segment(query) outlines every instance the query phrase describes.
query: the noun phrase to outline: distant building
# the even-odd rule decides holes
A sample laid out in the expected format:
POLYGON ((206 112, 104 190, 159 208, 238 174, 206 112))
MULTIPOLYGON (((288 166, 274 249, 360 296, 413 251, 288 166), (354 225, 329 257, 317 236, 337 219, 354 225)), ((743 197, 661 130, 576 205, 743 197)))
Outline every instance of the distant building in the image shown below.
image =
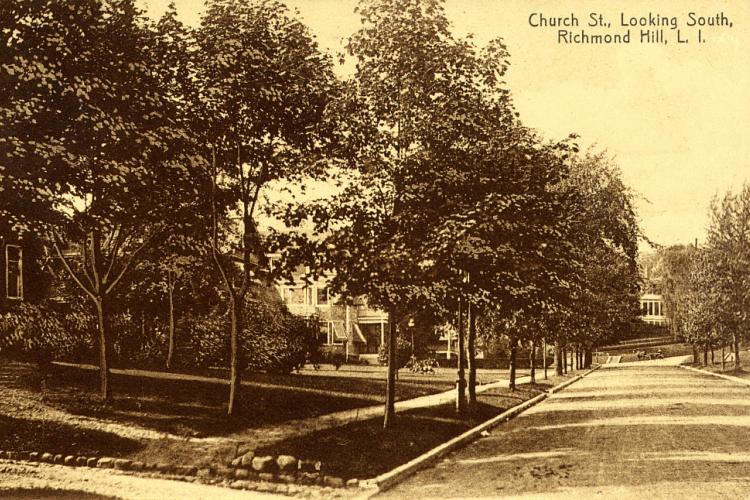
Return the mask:
POLYGON ((666 311, 662 295, 652 293, 642 294, 640 301, 640 309, 641 313, 640 318, 645 322, 653 325, 666 326, 668 323, 668 319, 666 315, 666 311))
POLYGON ((369 362, 376 362, 380 346, 385 343, 385 338, 388 327, 388 314, 369 306, 364 297, 358 297, 349 304, 345 304, 330 292, 325 277, 308 283, 303 280, 305 273, 301 268, 295 277, 295 284, 277 283, 276 287, 281 298, 291 313, 306 317, 318 317, 321 343, 326 350, 342 353, 347 357, 354 356, 369 362))

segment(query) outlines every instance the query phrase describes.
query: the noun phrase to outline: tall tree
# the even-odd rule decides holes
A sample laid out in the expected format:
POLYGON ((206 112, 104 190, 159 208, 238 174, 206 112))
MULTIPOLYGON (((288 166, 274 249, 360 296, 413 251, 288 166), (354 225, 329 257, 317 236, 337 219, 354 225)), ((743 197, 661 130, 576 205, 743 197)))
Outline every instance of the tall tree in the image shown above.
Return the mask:
POLYGON ((736 193, 729 192, 720 200, 714 200, 711 209, 711 216, 708 232, 708 246, 711 252, 713 267, 712 277, 718 298, 721 302, 721 325, 731 331, 734 356, 734 370, 740 370, 740 342, 750 328, 750 184, 746 184, 736 193))
POLYGON ((176 199, 195 195, 190 172, 201 160, 193 155, 187 132, 171 118, 175 106, 164 92, 158 69, 163 62, 149 49, 156 44, 156 33, 131 0, 91 0, 64 5, 57 2, 25 2, 3 3, 3 22, 11 24, 2 31, 10 63, 6 65, 7 87, 13 89, 20 112, 13 116, 10 135, 3 143, 15 150, 4 155, 9 162, 10 184, 29 193, 24 202, 41 206, 42 210, 35 211, 35 222, 48 224, 57 254, 71 277, 95 305, 98 327, 101 396, 106 400, 112 398, 108 375, 111 337, 109 315, 112 297, 141 254, 169 229, 164 221, 176 199), (70 261, 63 250, 66 244, 75 246, 81 255, 77 262, 70 261), (19 131, 36 129, 37 139, 19 131))
POLYGON ((250 288, 257 277, 258 263, 264 255, 257 227, 256 210, 261 190, 271 181, 294 177, 319 167, 317 153, 322 137, 321 124, 334 84, 330 60, 321 53, 307 28, 291 15, 282 3, 273 1, 209 0, 196 36, 199 49, 197 56, 198 111, 205 124, 201 131, 211 163, 213 227, 212 254, 228 295, 230 322, 230 390, 227 410, 229 415, 236 413, 240 378, 241 333, 244 325, 243 304, 250 288), (222 241, 219 217, 226 211, 239 220, 240 234, 236 241, 222 241), (235 253, 238 257, 239 271, 233 270, 235 253))

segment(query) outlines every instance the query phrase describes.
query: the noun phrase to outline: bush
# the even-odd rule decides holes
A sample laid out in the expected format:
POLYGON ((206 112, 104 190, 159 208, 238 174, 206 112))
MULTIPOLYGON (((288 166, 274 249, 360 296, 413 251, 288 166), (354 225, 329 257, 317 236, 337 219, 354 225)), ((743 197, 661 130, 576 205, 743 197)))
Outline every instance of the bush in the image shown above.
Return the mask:
MULTIPOLYGON (((410 342, 404 338, 398 337, 397 340, 397 368, 403 368, 410 359, 412 350, 410 342)), ((378 354, 378 361, 382 366, 387 366, 388 362, 388 355, 387 342, 380 346, 378 354)))
POLYGON ((307 360, 317 348, 317 323, 291 314, 283 308, 271 307, 261 303, 258 308, 254 311, 257 315, 244 331, 245 339, 244 343, 248 369, 276 373, 289 373, 304 366, 307 360))
POLYGON ((307 362, 313 364, 315 370, 319 369, 321 364, 329 364, 333 365, 334 369, 337 370, 346 362, 345 355, 336 351, 322 351, 308 357, 307 362))
POLYGON ((18 358, 35 362, 41 365, 48 363, 55 359, 65 357, 80 350, 83 342, 87 341, 73 334, 66 328, 64 315, 48 306, 37 304, 22 303, 15 306, 11 310, 0 316, 0 352, 18 358))
POLYGON ((438 362, 434 357, 430 357, 425 359, 417 359, 416 356, 411 356, 405 367, 414 373, 433 373, 435 368, 439 366, 438 362))
MULTIPOLYGON (((289 373, 304 366, 306 362, 317 358, 319 345, 317 320, 298 317, 292 314, 279 302, 258 300, 247 303, 245 307, 245 326, 240 336, 240 342, 242 347, 241 362, 243 369, 276 373, 289 373)), ((227 313, 215 310, 207 315, 188 318, 178 335, 177 359, 182 363, 200 367, 229 367, 229 329, 227 313)))

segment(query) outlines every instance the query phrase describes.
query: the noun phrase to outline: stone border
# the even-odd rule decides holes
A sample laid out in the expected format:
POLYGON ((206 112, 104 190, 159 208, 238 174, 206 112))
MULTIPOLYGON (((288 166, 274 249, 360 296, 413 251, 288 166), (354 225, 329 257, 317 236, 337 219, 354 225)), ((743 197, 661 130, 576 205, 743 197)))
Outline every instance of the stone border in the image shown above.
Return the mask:
POLYGON ((750 380, 722 373, 713 372, 690 366, 684 365, 679 365, 679 367, 688 370, 694 371, 699 373, 706 374, 721 378, 748 386, 750 386, 750 380))
POLYGON ((484 432, 516 416, 524 411, 596 370, 601 366, 597 366, 587 371, 561 383, 547 391, 517 405, 450 440, 434 448, 406 463, 390 471, 368 480, 360 481, 359 486, 366 491, 359 498, 369 498, 378 493, 389 489, 413 474, 454 450, 473 441, 484 432))
POLYGON ((358 482, 344 483, 341 478, 323 475, 318 472, 281 473, 259 472, 242 468, 222 467, 202 467, 156 463, 147 463, 120 458, 56 454, 45 452, 13 451, 0 451, 0 460, 32 462, 63 466, 118 470, 123 473, 189 482, 198 482, 238 489, 294 495, 302 491, 306 487, 316 487, 331 494, 345 486, 356 487, 358 482))

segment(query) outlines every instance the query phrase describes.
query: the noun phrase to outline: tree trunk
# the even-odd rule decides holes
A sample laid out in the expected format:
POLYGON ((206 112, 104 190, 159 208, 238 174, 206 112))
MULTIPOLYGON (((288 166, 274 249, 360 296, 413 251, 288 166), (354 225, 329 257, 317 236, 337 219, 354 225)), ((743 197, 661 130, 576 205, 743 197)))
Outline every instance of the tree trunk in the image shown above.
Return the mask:
POLYGON ((236 297, 232 296, 230 300, 231 315, 230 334, 230 389, 227 414, 231 416, 236 414, 238 408, 240 384, 240 356, 239 336, 243 327, 243 320, 242 301, 236 297))
POLYGON ((99 296, 95 303, 97 314, 99 341, 100 395, 105 404, 112 401, 112 393, 109 375, 110 368, 109 365, 109 354, 111 349, 110 342, 110 328, 108 310, 108 297, 104 296, 99 296))
POLYGON ((740 358, 739 341, 739 337, 735 331, 733 334, 733 339, 734 361, 734 371, 736 372, 740 370, 740 358))
POLYGON ((468 390, 469 404, 472 406, 476 405, 477 401, 476 392, 476 377, 477 373, 476 360, 476 313, 472 307, 471 302, 468 305, 468 336, 467 340, 468 356, 468 390))
POLYGON ((585 349, 584 354, 584 366, 583 364, 584 369, 590 369, 592 365, 593 361, 593 355, 592 350, 590 347, 585 349))
POLYGON ((542 355, 544 374, 544 380, 548 380, 547 354, 547 348, 546 339, 543 339, 542 344, 542 355))
POLYGON ((563 367, 562 373, 567 375, 568 371, 567 360, 567 350, 564 346, 561 351, 562 365, 562 369, 563 367))
POLYGON ((167 370, 171 369, 173 362, 175 346, 175 328, 174 305, 174 280, 171 271, 167 271, 167 278, 168 281, 167 286, 169 305, 169 309, 168 313, 169 317, 168 346, 168 352, 165 365, 167 370))
POLYGON ((704 367, 708 366, 708 346, 704 344, 703 353, 703 365, 704 367))
POLYGON ((535 351, 536 347, 534 342, 532 339, 530 346, 530 381, 533 385, 536 383, 535 362, 535 351))
POLYGON ((465 374, 466 352, 464 327, 462 305, 462 301, 459 297, 458 306, 458 319, 457 323, 458 327, 457 368, 457 378, 456 385, 457 389, 456 406, 456 411, 461 414, 465 411, 467 403, 466 396, 466 383, 465 374))
POLYGON ((389 312, 388 351, 388 360, 387 381, 384 420, 383 427, 387 429, 392 426, 395 420, 395 389, 397 365, 397 330, 396 325, 397 319, 395 309, 393 306, 389 312))
POLYGON ((712 344, 711 349, 711 364, 712 366, 715 365, 715 358, 714 347, 712 344))
POLYGON ((570 371, 572 371, 576 368, 574 368, 574 364, 575 348, 573 348, 572 350, 571 348, 570 359, 570 371))
POLYGON ((722 373, 725 369, 725 346, 722 340, 721 351, 721 365, 722 373))
POLYGON ((559 341, 555 342, 554 359, 555 368, 557 376, 561 376, 564 372, 563 365, 563 352, 559 341))
POLYGON ((693 354, 693 363, 697 364, 698 362, 699 364, 699 358, 698 349, 696 344, 692 344, 693 354))
POLYGON ((516 388, 516 363, 517 347, 515 339, 511 339, 510 350, 510 361, 509 366, 510 370, 509 379, 509 389, 514 392, 516 388))

